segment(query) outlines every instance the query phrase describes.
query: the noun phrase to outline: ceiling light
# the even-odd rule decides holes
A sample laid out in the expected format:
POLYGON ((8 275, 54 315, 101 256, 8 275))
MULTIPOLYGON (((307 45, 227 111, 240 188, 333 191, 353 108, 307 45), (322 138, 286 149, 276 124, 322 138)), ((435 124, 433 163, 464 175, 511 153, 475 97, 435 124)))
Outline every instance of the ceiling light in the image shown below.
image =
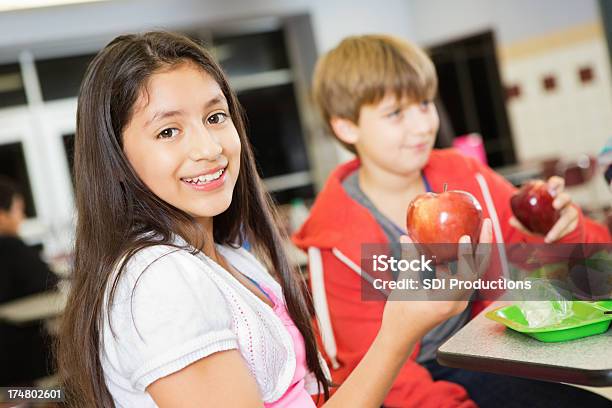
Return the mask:
POLYGON ((0 12, 7 11, 28 9, 44 7, 59 6, 71 4, 86 3, 93 2, 106 1, 104 0, 0 0, 0 12))

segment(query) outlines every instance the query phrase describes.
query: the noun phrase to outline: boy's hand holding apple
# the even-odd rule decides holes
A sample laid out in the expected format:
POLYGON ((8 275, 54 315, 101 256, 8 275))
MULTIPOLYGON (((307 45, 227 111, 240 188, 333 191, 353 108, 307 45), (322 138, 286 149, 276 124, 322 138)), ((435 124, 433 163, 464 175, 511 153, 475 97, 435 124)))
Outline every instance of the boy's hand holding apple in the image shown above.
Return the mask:
POLYGON ((578 224, 578 211, 572 203, 570 195, 564 191, 564 179, 555 175, 546 182, 539 180, 529 181, 511 198, 511 205, 513 214, 508 223, 522 232, 529 235, 545 235, 544 242, 549 243, 557 241, 572 232, 578 224))

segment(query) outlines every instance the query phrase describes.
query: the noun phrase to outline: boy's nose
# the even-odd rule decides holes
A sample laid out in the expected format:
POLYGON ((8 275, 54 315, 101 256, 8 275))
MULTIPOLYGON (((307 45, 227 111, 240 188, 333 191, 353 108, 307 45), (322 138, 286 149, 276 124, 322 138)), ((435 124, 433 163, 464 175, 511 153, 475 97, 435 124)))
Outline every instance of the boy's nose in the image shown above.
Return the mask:
POLYGON ((431 134, 434 130, 435 126, 434 122, 431 117, 428 113, 416 110, 411 112, 408 116, 407 114, 405 120, 405 124, 408 129, 412 133, 420 135, 427 135, 431 134))
POLYGON ((189 139, 189 158, 195 161, 202 160, 207 160, 212 161, 217 159, 221 154, 223 149, 219 142, 216 139, 206 128, 198 132, 194 132, 189 139))
POLYGON ((433 127, 431 123, 427 120, 423 118, 418 119, 414 120, 407 123, 407 127, 410 133, 418 135, 429 135, 432 131, 433 127))

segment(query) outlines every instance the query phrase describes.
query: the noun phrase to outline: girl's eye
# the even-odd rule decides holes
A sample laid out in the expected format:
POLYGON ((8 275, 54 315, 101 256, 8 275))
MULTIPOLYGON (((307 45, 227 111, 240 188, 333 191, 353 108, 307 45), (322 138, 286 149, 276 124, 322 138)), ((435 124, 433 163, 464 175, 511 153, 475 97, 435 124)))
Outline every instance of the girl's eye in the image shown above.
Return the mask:
POLYGON ((158 138, 164 139, 169 138, 176 136, 177 135, 179 130, 176 128, 168 128, 163 130, 158 134, 158 138))
POLYGON ((421 102, 420 106, 422 110, 426 110, 430 107, 431 101, 429 100, 425 100, 421 102))
POLYGON ((226 121, 227 117, 227 115, 223 112, 217 112, 210 116, 207 120, 208 123, 213 125, 220 124, 226 121))

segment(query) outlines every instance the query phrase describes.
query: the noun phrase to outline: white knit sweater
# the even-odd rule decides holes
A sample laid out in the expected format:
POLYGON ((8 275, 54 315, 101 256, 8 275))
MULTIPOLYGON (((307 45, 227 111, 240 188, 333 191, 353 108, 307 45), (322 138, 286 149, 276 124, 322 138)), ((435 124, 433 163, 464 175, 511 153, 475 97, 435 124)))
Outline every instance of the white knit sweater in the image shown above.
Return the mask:
MULTIPOLYGON (((168 246, 158 245, 140 251, 130 259, 119 282, 114 301, 110 308, 112 331, 107 318, 108 288, 105 295, 104 322, 100 355, 106 383, 118 407, 157 407, 145 389, 149 384, 215 352, 238 348, 258 385, 264 402, 274 402, 284 394, 291 382, 296 366, 296 359, 291 336, 273 310, 239 282, 227 271, 201 252, 194 256, 187 251, 168 246)), ((271 288, 278 298, 282 298, 282 289, 262 265, 246 250, 217 245, 219 252, 234 268, 250 278, 271 288)), ((306 379, 306 389, 312 393, 317 393, 317 382, 311 372, 306 379)), ((185 241, 176 236, 175 244, 186 245, 185 241)))

